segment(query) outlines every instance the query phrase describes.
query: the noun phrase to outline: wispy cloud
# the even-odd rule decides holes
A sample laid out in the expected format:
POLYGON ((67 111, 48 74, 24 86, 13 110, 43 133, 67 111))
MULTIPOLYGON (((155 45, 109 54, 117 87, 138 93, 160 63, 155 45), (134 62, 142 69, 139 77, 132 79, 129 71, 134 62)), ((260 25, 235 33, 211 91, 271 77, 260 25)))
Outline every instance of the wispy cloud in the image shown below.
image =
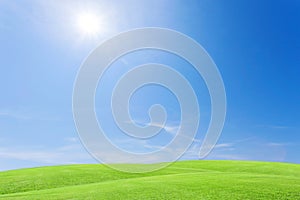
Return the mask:
POLYGON ((80 140, 76 137, 68 137, 63 139, 66 140, 64 141, 71 143, 75 143, 79 141, 80 140))
POLYGON ((264 125, 257 125, 256 127, 262 128, 275 129, 285 129, 292 128, 290 126, 280 125, 273 124, 275 125, 273 125, 268 124, 264 125))
POLYGON ((234 141, 230 143, 226 143, 218 144, 207 158, 208 159, 221 159, 244 160, 252 160, 273 161, 284 161, 286 156, 287 146, 293 145, 290 143, 282 143, 265 141, 259 138, 252 137, 234 141))
MULTIPOLYGON (((194 142, 190 147, 184 154, 182 158, 183 159, 199 159, 199 153, 201 146, 202 143, 198 142, 194 142)), ((214 149, 216 149, 227 148, 227 144, 219 144, 214 147, 214 149)))
MULTIPOLYGON (((146 123, 140 122, 136 120, 134 121, 127 121, 124 123, 140 124, 138 125, 147 126, 157 127, 162 129, 166 131, 166 132, 171 134, 174 135, 177 133, 180 127, 181 126, 176 125, 172 125, 171 123, 167 124, 151 123, 146 123)), ((173 123, 175 124, 175 122, 173 123)))
POLYGON ((48 113, 42 113, 41 111, 37 111, 28 109, 21 108, 23 109, 6 109, 0 110, 0 117, 4 118, 8 118, 18 120, 30 120, 47 121, 58 121, 62 120, 58 117, 48 113))
MULTIPOLYGON (((16 147, 12 146, 0 148, 0 158, 2 163, 4 159, 5 160, 27 161, 31 162, 40 163, 40 165, 46 165, 69 164, 74 164, 86 162, 94 163, 95 162, 89 154, 84 149, 81 144, 76 141, 72 139, 71 141, 64 145, 56 148, 46 147, 35 146, 25 147, 16 147)), ((66 138, 67 142, 71 138, 66 138)))
POLYGON ((13 118, 15 119, 28 120, 33 118, 31 116, 24 113, 20 113, 15 111, 0 111, 0 117, 13 118))
POLYGON ((153 126, 161 128, 165 130, 166 132, 171 134, 174 135, 177 133, 180 127, 178 125, 174 125, 166 124, 168 125, 156 124, 152 124, 154 123, 150 124, 150 126, 153 126))
POLYGON ((222 148, 226 148, 234 146, 234 144, 232 143, 220 143, 222 144, 217 144, 213 147, 216 149, 222 148))
POLYGON ((274 147, 279 146, 284 146, 293 145, 290 143, 283 143, 273 142, 269 142, 265 144, 268 146, 274 147))
MULTIPOLYGON (((248 138, 247 138, 236 140, 231 142, 223 143, 218 143, 214 146, 213 150, 208 156, 206 159, 246 159, 246 157, 235 152, 236 149, 239 144, 247 142, 252 140, 255 138, 250 137, 248 138)), ((185 154, 184 153, 183 159, 199 159, 199 151, 201 147, 202 143, 202 141, 200 140, 196 140, 191 146, 185 154)))

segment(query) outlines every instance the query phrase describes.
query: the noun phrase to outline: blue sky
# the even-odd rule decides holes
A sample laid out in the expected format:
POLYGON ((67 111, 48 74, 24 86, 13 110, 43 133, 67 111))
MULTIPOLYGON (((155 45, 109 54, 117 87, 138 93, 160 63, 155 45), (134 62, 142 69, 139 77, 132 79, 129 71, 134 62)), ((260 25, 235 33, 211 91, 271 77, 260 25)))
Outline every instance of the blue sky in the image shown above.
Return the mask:
MULTIPOLYGON (((123 31, 149 26, 169 28, 179 31, 193 38, 205 48, 217 65, 224 81, 227 97, 227 117, 223 132, 217 145, 207 159, 231 159, 277 161, 300 163, 300 95, 299 91, 300 81, 300 37, 300 2, 295 0, 283 1, 218 1, 126 1, 53 1, 49 2, 36 0, 26 1, 1 0, 0 5, 0 88, 1 92, 0 105, 0 170, 47 165, 78 163, 96 163, 80 143, 73 120, 72 111, 72 99, 73 85, 80 66, 89 53, 103 41, 123 31), (98 13, 102 21, 100 30, 97 35, 87 36, 80 31, 76 25, 78 15, 83 12, 98 13)), ((140 143, 134 148, 126 145, 126 138, 122 137, 113 123, 109 109, 105 104, 109 94, 117 76, 138 64, 153 61, 170 65, 181 72, 189 79, 197 94, 201 111, 201 124, 196 140, 182 159, 197 159, 197 154, 210 118, 210 103, 206 87, 201 78, 194 75, 192 68, 184 67, 188 64, 176 57, 162 52, 147 50, 128 55, 114 63, 104 78, 104 91, 97 91, 96 102, 96 109, 104 107, 105 111, 97 114, 100 119, 107 120, 104 127, 111 132, 110 138, 118 142, 127 150, 137 151, 149 144, 140 143)), ((133 118, 143 124, 149 120, 145 114, 150 105, 157 102, 165 105, 169 118, 166 133, 172 133, 178 126, 178 103, 172 94, 165 89, 155 86, 148 86, 135 93, 130 103, 133 118)), ((171 134, 151 143, 152 147, 167 142, 171 134)))

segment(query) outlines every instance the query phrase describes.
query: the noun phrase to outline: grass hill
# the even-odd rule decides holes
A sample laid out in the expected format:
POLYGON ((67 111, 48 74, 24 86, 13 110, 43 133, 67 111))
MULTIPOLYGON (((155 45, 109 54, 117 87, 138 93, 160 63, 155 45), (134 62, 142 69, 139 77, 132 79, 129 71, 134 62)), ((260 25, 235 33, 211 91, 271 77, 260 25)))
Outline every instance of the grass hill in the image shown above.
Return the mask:
POLYGON ((137 199, 145 200, 150 199, 203 199, 207 200, 212 199, 240 199, 244 200, 249 199, 285 199, 300 200, 300 165, 296 164, 242 161, 182 161, 175 163, 164 169, 154 172, 143 174, 132 174, 115 171, 103 165, 77 165, 46 167, 16 170, 0 172, 0 200, 21 199, 31 200, 38 199, 128 199, 132 200, 137 199))

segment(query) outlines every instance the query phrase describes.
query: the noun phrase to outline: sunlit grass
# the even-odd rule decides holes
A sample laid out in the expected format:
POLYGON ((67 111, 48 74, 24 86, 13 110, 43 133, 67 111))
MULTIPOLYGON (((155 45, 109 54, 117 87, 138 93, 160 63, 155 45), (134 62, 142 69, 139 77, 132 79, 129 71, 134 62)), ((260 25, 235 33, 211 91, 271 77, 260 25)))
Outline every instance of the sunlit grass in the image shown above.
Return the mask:
POLYGON ((48 167, 0 172, 0 199, 300 199, 300 165, 295 164, 235 161, 185 161, 175 163, 164 169, 154 172, 143 174, 136 174, 124 173, 112 170, 102 165, 79 165, 48 167))

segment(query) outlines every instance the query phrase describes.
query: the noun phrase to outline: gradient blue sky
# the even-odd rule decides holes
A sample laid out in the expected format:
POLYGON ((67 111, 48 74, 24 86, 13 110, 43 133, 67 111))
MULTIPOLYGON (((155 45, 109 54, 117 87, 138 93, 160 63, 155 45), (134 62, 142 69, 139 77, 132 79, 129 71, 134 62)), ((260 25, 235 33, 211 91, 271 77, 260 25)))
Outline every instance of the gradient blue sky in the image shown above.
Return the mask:
MULTIPOLYGON (((169 28, 179 31, 193 38, 207 50, 217 65, 222 75, 226 89, 228 105, 226 123, 221 137, 216 147, 206 159, 231 159, 277 161, 300 163, 300 45, 300 4, 298 0, 278 1, 233 1, 210 0, 200 1, 61 1, 21 1, 1 0, 0 5, 0 129, 0 170, 47 165, 78 163, 95 163, 96 161, 88 154, 79 141, 72 118, 72 91, 77 72, 83 60, 101 42, 120 32, 135 28, 151 26, 169 28), (97 36, 90 37, 84 36, 76 26, 78 14, 86 11, 98 13, 102 17, 101 30, 97 36)), ((153 61, 171 65, 182 73, 186 75, 193 85, 202 81, 201 77, 195 77, 192 69, 182 66, 188 64, 176 57, 160 52, 149 50, 128 55, 113 65, 106 75, 104 93, 97 92, 97 107, 101 107, 102 94, 109 94, 116 77, 137 64, 153 61)), ((178 122, 178 103, 172 94, 162 88, 149 86, 138 92, 132 98, 131 105, 133 119, 144 124, 148 119, 146 113, 149 105, 158 102, 166 106, 169 116, 168 122, 169 128, 166 132, 174 131, 178 122)), ((193 145, 182 159, 195 159, 208 123, 210 111, 208 95, 204 84, 195 88, 200 102, 201 113, 203 117, 202 126, 193 145)), ((105 112, 97 113, 99 118, 107 118, 106 129, 111 131, 111 138, 129 150, 140 150, 126 145, 126 140, 119 135, 117 129, 111 121, 108 106, 105 112)), ((165 143, 167 139, 152 142, 152 147, 157 143, 165 143)), ((141 143, 142 148, 147 144, 141 143)))

